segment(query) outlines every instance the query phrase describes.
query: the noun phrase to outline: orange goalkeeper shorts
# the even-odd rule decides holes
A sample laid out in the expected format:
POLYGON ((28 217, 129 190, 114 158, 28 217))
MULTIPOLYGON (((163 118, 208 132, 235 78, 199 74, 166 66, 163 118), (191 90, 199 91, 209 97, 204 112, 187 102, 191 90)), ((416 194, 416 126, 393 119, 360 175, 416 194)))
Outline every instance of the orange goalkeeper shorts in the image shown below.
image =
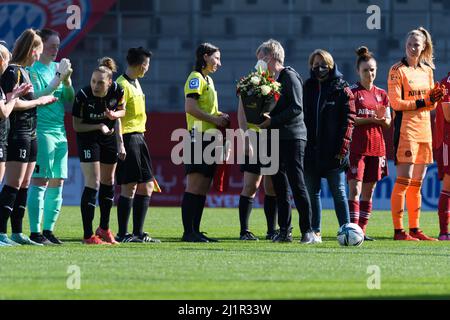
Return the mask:
POLYGON ((397 163, 402 164, 433 164, 433 158, 432 143, 423 143, 411 141, 403 140, 401 139, 398 146, 396 155, 397 159, 397 163))

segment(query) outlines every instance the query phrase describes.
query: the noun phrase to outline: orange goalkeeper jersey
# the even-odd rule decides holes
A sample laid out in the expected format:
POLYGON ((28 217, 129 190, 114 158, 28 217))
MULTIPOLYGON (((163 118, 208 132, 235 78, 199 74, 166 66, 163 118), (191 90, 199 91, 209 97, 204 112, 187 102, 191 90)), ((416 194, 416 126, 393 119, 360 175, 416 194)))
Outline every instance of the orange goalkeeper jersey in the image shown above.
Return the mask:
POLYGON ((405 59, 391 67, 388 80, 388 93, 391 105, 395 112, 395 120, 394 124, 395 130, 395 136, 400 140, 414 141, 421 143, 428 143, 432 142, 430 111, 436 108, 436 104, 418 109, 417 102, 420 99, 422 104, 429 100, 429 92, 434 86, 433 72, 432 68, 422 62, 415 68, 408 65, 406 58, 405 59))

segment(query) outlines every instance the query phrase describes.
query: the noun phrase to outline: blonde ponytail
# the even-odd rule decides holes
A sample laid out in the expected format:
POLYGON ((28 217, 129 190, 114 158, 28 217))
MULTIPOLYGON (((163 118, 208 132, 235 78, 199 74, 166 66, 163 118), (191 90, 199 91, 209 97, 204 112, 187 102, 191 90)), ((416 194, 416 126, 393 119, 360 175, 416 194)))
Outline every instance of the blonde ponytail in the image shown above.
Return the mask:
POLYGON ((0 41, 0 59, 3 61, 7 59, 10 60, 11 58, 11 54, 7 48, 6 46, 6 42, 2 41, 0 41))
POLYGON ((433 69, 435 69, 434 58, 434 52, 432 38, 430 33, 423 27, 419 27, 418 29, 412 30, 412 31, 408 33, 408 38, 412 36, 417 36, 422 38, 424 42, 424 47, 425 47, 421 54, 419 58, 420 62, 423 62, 427 64, 433 69))

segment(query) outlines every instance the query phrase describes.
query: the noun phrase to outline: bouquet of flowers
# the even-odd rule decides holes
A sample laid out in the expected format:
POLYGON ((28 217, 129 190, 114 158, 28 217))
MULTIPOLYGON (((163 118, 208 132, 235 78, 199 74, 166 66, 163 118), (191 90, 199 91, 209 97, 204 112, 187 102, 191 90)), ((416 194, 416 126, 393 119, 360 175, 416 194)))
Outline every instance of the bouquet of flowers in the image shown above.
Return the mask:
POLYGON ((240 95, 242 100, 246 116, 248 122, 257 125, 258 125, 265 121, 264 114, 269 113, 273 110, 280 97, 281 85, 273 79, 267 71, 263 71, 260 67, 257 71, 251 73, 245 77, 241 78, 237 85, 237 95, 240 95))

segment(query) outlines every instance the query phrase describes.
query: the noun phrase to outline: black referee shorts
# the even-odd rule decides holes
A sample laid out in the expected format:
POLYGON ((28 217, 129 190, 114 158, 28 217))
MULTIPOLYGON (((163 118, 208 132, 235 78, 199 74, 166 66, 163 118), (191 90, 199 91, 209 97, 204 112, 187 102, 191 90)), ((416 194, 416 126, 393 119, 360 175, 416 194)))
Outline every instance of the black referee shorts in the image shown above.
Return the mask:
POLYGON ((262 164, 258 161, 257 163, 250 163, 250 158, 247 156, 245 156, 245 163, 240 165, 240 172, 243 173, 247 172, 250 173, 258 175, 261 175, 262 164))
MULTIPOLYGON (((193 173, 199 173, 204 175, 205 177, 212 178, 214 177, 217 165, 216 163, 210 164, 206 163, 203 158, 203 153, 207 146, 214 142, 214 137, 211 141, 203 141, 203 139, 195 141, 191 141, 190 146, 191 159, 190 163, 184 163, 185 171, 185 175, 193 173), (201 161, 196 162, 194 157, 195 151, 195 144, 199 144, 197 143, 201 143, 201 147, 202 152, 201 161)), ((215 152, 213 151, 211 156, 215 156, 215 152)))
POLYGON ((131 133, 123 135, 124 144, 126 152, 126 157, 124 161, 118 160, 118 164, 116 172, 116 179, 119 185, 133 183, 146 183, 152 181, 154 176, 153 173, 152 161, 150 155, 143 133, 131 133))
POLYGON ((8 139, 8 143, 7 162, 11 161, 25 163, 36 162, 37 156, 37 140, 29 137, 22 137, 18 139, 8 139))
POLYGON ((245 162, 239 166, 242 173, 246 172, 258 175, 261 175, 261 169, 265 167, 269 167, 271 163, 264 165, 260 160, 260 149, 263 143, 266 147, 266 153, 268 157, 270 154, 270 139, 262 139, 260 134, 255 135, 257 140, 252 142, 254 155, 255 159, 250 159, 249 155, 245 155, 245 162), (256 141, 256 146, 256 148, 254 145, 256 141))
POLYGON ((90 132, 86 133, 78 133, 77 136, 78 153, 79 153, 80 162, 85 163, 99 162, 103 164, 113 164, 117 163, 118 157, 118 153, 117 138, 116 134, 110 135, 104 135, 100 132, 90 132))

